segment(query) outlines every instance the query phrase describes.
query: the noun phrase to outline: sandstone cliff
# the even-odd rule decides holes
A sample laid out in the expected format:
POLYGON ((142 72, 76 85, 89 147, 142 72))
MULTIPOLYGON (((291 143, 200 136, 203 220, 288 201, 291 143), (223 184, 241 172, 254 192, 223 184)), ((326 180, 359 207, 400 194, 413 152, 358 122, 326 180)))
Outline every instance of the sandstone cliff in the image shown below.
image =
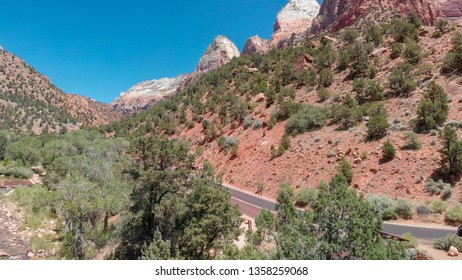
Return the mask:
POLYGON ((181 75, 175 78, 164 78, 156 80, 144 81, 134 86, 125 92, 121 93, 120 97, 115 100, 112 104, 115 108, 122 111, 126 116, 148 108, 164 98, 173 94, 182 89, 199 78, 205 73, 218 68, 228 63, 231 59, 240 55, 239 51, 234 43, 227 38, 221 35, 216 37, 212 43, 210 44, 197 65, 196 69, 193 73, 181 75))
POLYGON ((273 27, 273 34, 270 43, 270 48, 282 48, 287 47, 290 43, 296 37, 304 36, 305 31, 310 28, 313 20, 318 14, 320 7, 318 3, 314 0, 289 0, 288 4, 278 13, 276 21, 273 27))
POLYGON ((434 0, 325 0, 322 5, 318 16, 313 21, 310 33, 329 32, 335 32, 354 23, 357 20, 366 14, 371 13, 375 13, 379 16, 387 16, 394 13, 402 15, 408 14, 413 11, 420 17, 425 24, 430 25, 435 21, 437 15, 437 11, 434 0))

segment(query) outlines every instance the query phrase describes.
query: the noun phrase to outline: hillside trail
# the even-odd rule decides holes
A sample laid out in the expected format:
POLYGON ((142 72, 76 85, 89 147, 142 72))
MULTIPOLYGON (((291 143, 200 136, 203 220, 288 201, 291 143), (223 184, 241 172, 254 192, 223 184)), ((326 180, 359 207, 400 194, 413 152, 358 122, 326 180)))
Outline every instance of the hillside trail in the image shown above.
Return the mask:
POLYGON ((14 215, 12 208, 7 205, 2 198, 6 190, 2 190, 0 193, 0 255, 3 253, 1 252, 8 254, 2 258, 1 256, 0 259, 22 259, 26 258, 27 253, 28 237, 20 233, 18 225, 15 220, 14 215))

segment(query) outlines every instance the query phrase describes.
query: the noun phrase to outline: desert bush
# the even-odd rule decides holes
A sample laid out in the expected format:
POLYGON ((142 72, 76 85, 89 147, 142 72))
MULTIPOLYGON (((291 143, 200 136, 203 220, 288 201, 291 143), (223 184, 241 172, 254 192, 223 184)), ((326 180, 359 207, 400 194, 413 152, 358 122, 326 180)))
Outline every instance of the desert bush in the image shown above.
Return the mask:
POLYGON ((424 205, 421 205, 416 208, 416 213, 420 215, 428 215, 433 213, 433 211, 428 207, 424 205))
POLYGON ((278 107, 278 109, 275 114, 276 120, 280 121, 284 120, 288 118, 299 111, 302 107, 302 104, 289 99, 290 100, 285 100, 280 103, 278 107))
POLYGON ((399 217, 397 213, 396 214, 396 209, 392 207, 385 209, 382 213, 382 218, 384 221, 393 220, 397 220, 399 217))
POLYGON ((325 68, 320 71, 319 76, 318 82, 320 86, 328 88, 333 82, 333 74, 331 69, 329 68, 325 68))
POLYGON ((243 128, 246 129, 250 128, 253 125, 254 121, 252 117, 250 116, 246 116, 243 121, 243 128))
POLYGON ((404 245, 407 249, 413 248, 417 248, 419 244, 418 241, 411 233, 407 232, 408 233, 404 233, 401 237, 408 240, 403 243, 404 245))
POLYGON ((391 90, 395 92, 396 95, 401 96, 407 96, 416 89, 417 85, 412 75, 412 71, 413 67, 409 64, 401 64, 393 68, 389 77, 389 85, 391 90))
POLYGON ((342 35, 343 40, 348 43, 352 43, 359 37, 359 33, 356 29, 352 27, 347 27, 349 28, 345 28, 342 35))
POLYGON ((295 195, 295 202, 296 206, 300 207, 304 207, 314 205, 317 199, 317 190, 314 189, 302 188, 295 195))
POLYGON ((368 201, 373 207, 376 213, 382 213, 387 209, 392 209, 393 203, 392 205, 392 201, 389 198, 381 196, 379 196, 371 194, 372 195, 368 195, 367 199, 368 201))
POLYGON ((351 164, 343 157, 340 162, 340 164, 337 168, 337 171, 342 174, 343 174, 349 184, 350 184, 353 178, 353 172, 351 164))
POLYGON ((323 87, 320 87, 317 92, 317 95, 320 101, 323 102, 327 100, 328 98, 329 100, 330 94, 329 90, 323 87))
POLYGON ((374 25, 367 28, 365 38, 366 42, 370 42, 374 43, 375 46, 377 46, 383 42, 383 40, 382 29, 376 25, 374 25))
POLYGON ((462 237, 460 237, 455 234, 451 234, 441 238, 437 239, 433 245, 434 248, 440 250, 448 251, 449 250, 451 246, 453 246, 457 248, 459 252, 462 252, 462 237))
POLYGON ((6 167, 0 167, 0 175, 10 176, 15 178, 22 179, 28 179, 32 177, 34 173, 30 168, 21 167, 17 166, 10 166, 6 167))
POLYGON ((396 201, 395 210, 398 216, 404 219, 411 219, 413 215, 413 213, 411 205, 407 200, 403 199, 399 199, 396 201))
POLYGON ((457 225, 462 224, 462 205, 458 205, 446 210, 445 218, 445 222, 452 225, 457 225))
POLYGON ((446 202, 438 200, 431 202, 431 207, 433 211, 434 212, 440 214, 444 213, 446 210, 448 206, 446 202))
POLYGON ((295 135, 314 130, 323 126, 327 118, 326 112, 321 108, 308 104, 304 104, 300 111, 290 117, 287 122, 285 128, 287 133, 290 134, 295 135))
POLYGON ((451 185, 442 181, 441 179, 437 181, 435 181, 431 178, 427 180, 425 184, 426 190, 432 195, 438 195, 442 194, 445 189, 451 189, 451 185))
POLYGON ((258 120, 255 120, 253 127, 254 130, 258 130, 258 129, 262 128, 263 124, 263 123, 260 119, 256 119, 258 120))
POLYGON ((448 101, 448 97, 443 88, 439 85, 433 81, 429 85, 422 98, 420 102, 418 107, 417 118, 417 124, 418 129, 425 130, 430 130, 443 125, 447 118, 449 110, 448 101))
POLYGON ((395 42, 391 45, 391 57, 393 58, 397 58, 402 55, 403 49, 403 45, 401 43, 395 42))
POLYGON ((367 134, 369 139, 372 140, 377 140, 382 138, 385 137, 389 127, 389 123, 388 123, 386 114, 376 114, 371 116, 366 126, 367 128, 367 134))
POLYGON ((407 63, 413 64, 413 65, 417 64, 420 60, 422 55, 422 52, 420 47, 415 40, 407 40, 405 46, 405 48, 403 52, 403 56, 407 63))
POLYGON ((407 150, 420 150, 421 148, 421 142, 419 139, 418 134, 412 131, 409 131, 404 134, 403 139, 405 142, 403 148, 407 150))

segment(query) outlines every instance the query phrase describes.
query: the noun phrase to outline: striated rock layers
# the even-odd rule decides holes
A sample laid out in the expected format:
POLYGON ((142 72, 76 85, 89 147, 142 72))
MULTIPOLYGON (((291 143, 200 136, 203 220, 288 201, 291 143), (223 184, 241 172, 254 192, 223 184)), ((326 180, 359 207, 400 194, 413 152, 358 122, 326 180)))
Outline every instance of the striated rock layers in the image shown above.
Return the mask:
POLYGON ((199 62, 196 69, 193 73, 181 75, 175 78, 164 78, 156 80, 146 81, 140 83, 134 86, 127 91, 123 93, 111 104, 117 109, 127 115, 129 115, 148 108, 152 106, 164 98, 173 94, 182 89, 199 78, 208 71, 216 69, 228 63, 231 59, 240 55, 236 45, 224 36, 217 36, 210 46, 209 45, 199 62))
POLYGON ((119 98, 114 101, 112 105, 117 109, 125 114, 137 113, 140 110, 147 108, 150 104, 155 103, 161 100, 165 97, 175 93, 178 88, 187 77, 187 75, 180 75, 179 77, 173 78, 164 78, 157 80, 144 81, 134 86, 127 91, 122 93, 119 98))
MULTIPOLYGON (((310 33, 329 32, 335 32, 354 23, 357 20, 365 14, 374 12, 385 16, 387 11, 394 12, 401 14, 408 14, 413 11, 420 17, 425 24, 430 25, 435 21, 437 14, 437 9, 434 0, 324 0, 318 16, 313 21, 310 33)), ((460 2, 460 0, 452 0, 456 2, 460 2)))
POLYGON ((436 4, 437 12, 437 17, 442 18, 450 20, 455 20, 462 21, 462 1, 460 0, 435 0, 436 4))
POLYGON ((293 45, 294 41, 305 36, 306 30, 310 28, 313 20, 318 14, 320 7, 316 0, 289 0, 288 4, 278 13, 276 21, 273 27, 273 34, 270 43, 270 49, 279 48, 284 48, 290 45, 293 45))
POLYGON ((257 35, 255 35, 247 40, 244 46, 242 53, 244 55, 248 55, 257 53, 262 54, 260 53, 265 53, 269 51, 269 41, 264 39, 263 39, 257 35))

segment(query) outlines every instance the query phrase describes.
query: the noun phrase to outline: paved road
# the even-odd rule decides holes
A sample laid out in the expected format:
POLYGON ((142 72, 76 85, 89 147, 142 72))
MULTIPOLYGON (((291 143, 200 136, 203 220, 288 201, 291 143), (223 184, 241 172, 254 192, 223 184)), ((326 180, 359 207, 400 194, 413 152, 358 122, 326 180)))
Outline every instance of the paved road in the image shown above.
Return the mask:
MULTIPOLYGON (((257 217, 261 210, 264 209, 275 211, 276 207, 276 202, 262 198, 255 195, 254 194, 237 189, 227 184, 222 185, 228 189, 232 195, 231 202, 239 206, 244 214, 252 218, 257 217)), ((438 228, 416 225, 401 224, 385 222, 383 226, 383 231, 391 234, 400 236, 401 235, 408 232, 418 239, 425 240, 433 240, 447 235, 452 233, 456 233, 456 227, 442 227, 438 228)))

